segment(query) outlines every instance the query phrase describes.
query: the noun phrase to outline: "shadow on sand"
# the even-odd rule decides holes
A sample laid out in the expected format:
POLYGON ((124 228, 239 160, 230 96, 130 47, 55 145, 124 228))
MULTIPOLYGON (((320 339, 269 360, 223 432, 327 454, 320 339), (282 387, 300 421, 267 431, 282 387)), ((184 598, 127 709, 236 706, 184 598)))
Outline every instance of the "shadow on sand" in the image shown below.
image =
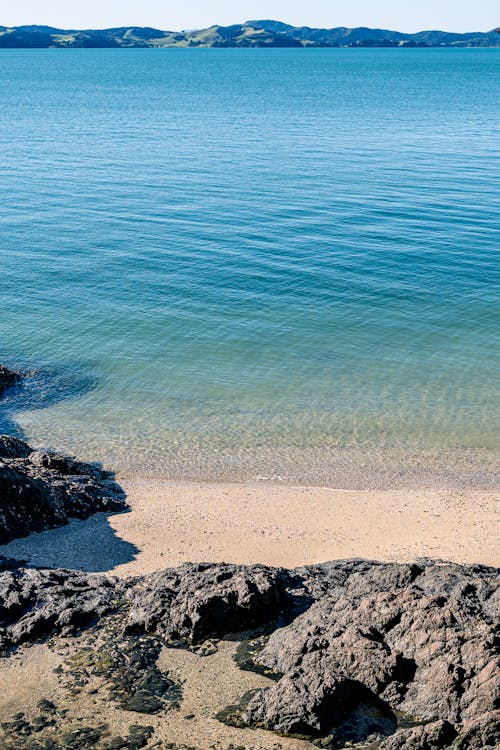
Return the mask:
POLYGON ((0 546, 0 555, 25 561, 36 566, 80 570, 88 572, 112 572, 116 567, 134 561, 139 551, 136 546, 120 538, 110 524, 110 517, 100 512, 84 521, 74 519, 66 526, 33 534, 28 537, 15 540, 6 545, 0 546))

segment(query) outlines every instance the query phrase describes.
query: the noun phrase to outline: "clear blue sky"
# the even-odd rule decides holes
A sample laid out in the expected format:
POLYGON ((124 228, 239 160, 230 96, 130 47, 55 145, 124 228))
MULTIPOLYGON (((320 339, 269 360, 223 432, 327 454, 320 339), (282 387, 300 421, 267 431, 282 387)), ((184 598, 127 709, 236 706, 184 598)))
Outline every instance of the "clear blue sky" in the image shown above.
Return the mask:
POLYGON ((12 0, 0 4, 0 25, 44 24, 68 28, 98 28, 126 25, 152 26, 163 29, 202 28, 216 23, 226 25, 252 19, 272 18, 293 24, 325 27, 344 26, 364 26, 388 28, 409 32, 431 29, 458 31, 490 30, 500 25, 500 0, 172 0, 12 0))

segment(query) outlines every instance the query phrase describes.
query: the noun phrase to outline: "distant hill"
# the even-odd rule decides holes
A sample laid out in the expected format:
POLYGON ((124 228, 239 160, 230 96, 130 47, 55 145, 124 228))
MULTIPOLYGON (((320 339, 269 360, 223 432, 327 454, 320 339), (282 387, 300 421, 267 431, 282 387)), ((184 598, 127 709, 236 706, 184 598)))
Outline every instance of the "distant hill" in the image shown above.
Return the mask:
POLYGON ((487 32, 473 32, 462 34, 439 31, 427 31, 411 34, 381 29, 339 27, 330 29, 319 29, 307 27, 296 27, 274 20, 256 20, 225 27, 216 25, 205 29, 177 32, 137 27, 123 27, 100 30, 67 30, 37 25, 13 27, 0 26, 0 48, 77 48, 172 47, 483 47, 500 47, 500 30, 487 32))

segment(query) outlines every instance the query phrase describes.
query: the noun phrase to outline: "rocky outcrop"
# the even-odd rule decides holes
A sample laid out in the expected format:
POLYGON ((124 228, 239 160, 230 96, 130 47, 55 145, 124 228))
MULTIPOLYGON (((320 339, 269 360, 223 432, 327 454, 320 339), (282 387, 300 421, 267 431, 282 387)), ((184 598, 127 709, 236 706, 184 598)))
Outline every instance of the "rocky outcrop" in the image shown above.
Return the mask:
POLYGON ((80 462, 73 458, 51 452, 35 451, 24 441, 8 436, 0 436, 0 544, 4 544, 15 538, 66 524, 70 518, 84 519, 97 512, 117 512, 126 509, 124 493, 105 471, 94 465, 80 462))
POLYGON ((281 613, 292 605, 299 580, 287 571, 258 565, 250 568, 233 565, 187 564, 175 569, 170 569, 150 575, 135 583, 128 594, 131 606, 127 627, 132 632, 156 632, 168 640, 196 643, 210 637, 222 637, 228 633, 244 631, 275 620, 281 613))
POLYGON ((289 571, 261 566, 190 565, 124 581, 81 573, 30 569, 6 559, 0 565, 0 647, 6 653, 21 642, 71 633, 97 619, 93 637, 109 644, 91 655, 82 674, 105 666, 107 682, 114 685, 120 700, 137 712, 162 711, 167 702, 181 697, 174 683, 162 680, 153 663, 159 644, 174 641, 193 650, 208 637, 217 640, 237 631, 259 630, 242 634, 246 655, 244 667, 274 674, 270 687, 256 691, 223 716, 227 722, 320 741, 322 747, 340 748, 354 742, 387 750, 476 750, 497 747, 500 740, 499 719, 500 671, 495 627, 498 621, 500 589, 497 569, 426 561, 411 565, 382 564, 364 561, 344 561, 289 571))
POLYGON ((1 365, 0 366, 0 399, 6 390, 20 383, 21 379, 20 373, 10 370, 1 365))
POLYGON ((26 642, 30 642, 51 635, 60 634, 67 635, 82 627, 87 626, 104 615, 116 609, 117 597, 116 584, 114 580, 97 575, 72 571, 26 568, 20 563, 0 557, 0 653, 26 642))
MULTIPOLYGON (((461 743, 460 748, 467 748, 467 750, 482 750, 490 748, 497 748, 500 744, 500 709, 482 714, 476 718, 465 721, 462 731, 461 743)), ((498 704, 498 692, 495 698, 498 704)))
POLYGON ((139 750, 147 746, 154 731, 153 727, 136 725, 131 725, 126 734, 115 735, 107 724, 101 724, 97 726, 84 726, 72 724, 70 719, 64 727, 65 721, 61 716, 61 712, 55 704, 47 700, 41 700, 39 707, 40 713, 29 722, 23 712, 10 722, 2 722, 3 736, 0 737, 0 750, 139 750), (64 728, 61 732, 61 724, 64 728))
POLYGON ((258 657, 258 663, 284 674, 276 685, 255 695, 242 715, 242 720, 250 726, 260 726, 287 734, 318 736, 334 732, 338 741, 366 739, 372 734, 394 735, 401 714, 419 726, 393 738, 386 748, 448 747, 463 725, 495 710, 500 692, 500 672, 495 632, 499 609, 498 578, 492 570, 480 567, 433 563, 417 565, 385 565, 354 561, 304 569, 303 574, 316 600, 308 610, 287 627, 275 631, 258 657))
POLYGON ((431 723, 400 731, 395 734, 383 743, 384 750, 425 750, 428 748, 446 748, 451 747, 458 736, 456 730, 449 722, 440 720, 431 723))

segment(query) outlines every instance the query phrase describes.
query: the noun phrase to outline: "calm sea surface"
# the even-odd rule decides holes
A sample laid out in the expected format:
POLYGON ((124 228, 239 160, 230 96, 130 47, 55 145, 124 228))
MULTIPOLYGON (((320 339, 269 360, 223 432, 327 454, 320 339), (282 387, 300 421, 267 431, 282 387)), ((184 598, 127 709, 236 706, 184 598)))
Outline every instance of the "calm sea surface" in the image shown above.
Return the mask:
POLYGON ((349 487, 420 485, 482 486, 492 481, 498 410, 498 288, 500 160, 500 50, 20 50, 0 52, 0 363, 32 369, 22 400, 13 394, 2 407, 0 427, 25 434, 34 443, 71 451, 124 472, 192 479, 268 479, 349 487))

